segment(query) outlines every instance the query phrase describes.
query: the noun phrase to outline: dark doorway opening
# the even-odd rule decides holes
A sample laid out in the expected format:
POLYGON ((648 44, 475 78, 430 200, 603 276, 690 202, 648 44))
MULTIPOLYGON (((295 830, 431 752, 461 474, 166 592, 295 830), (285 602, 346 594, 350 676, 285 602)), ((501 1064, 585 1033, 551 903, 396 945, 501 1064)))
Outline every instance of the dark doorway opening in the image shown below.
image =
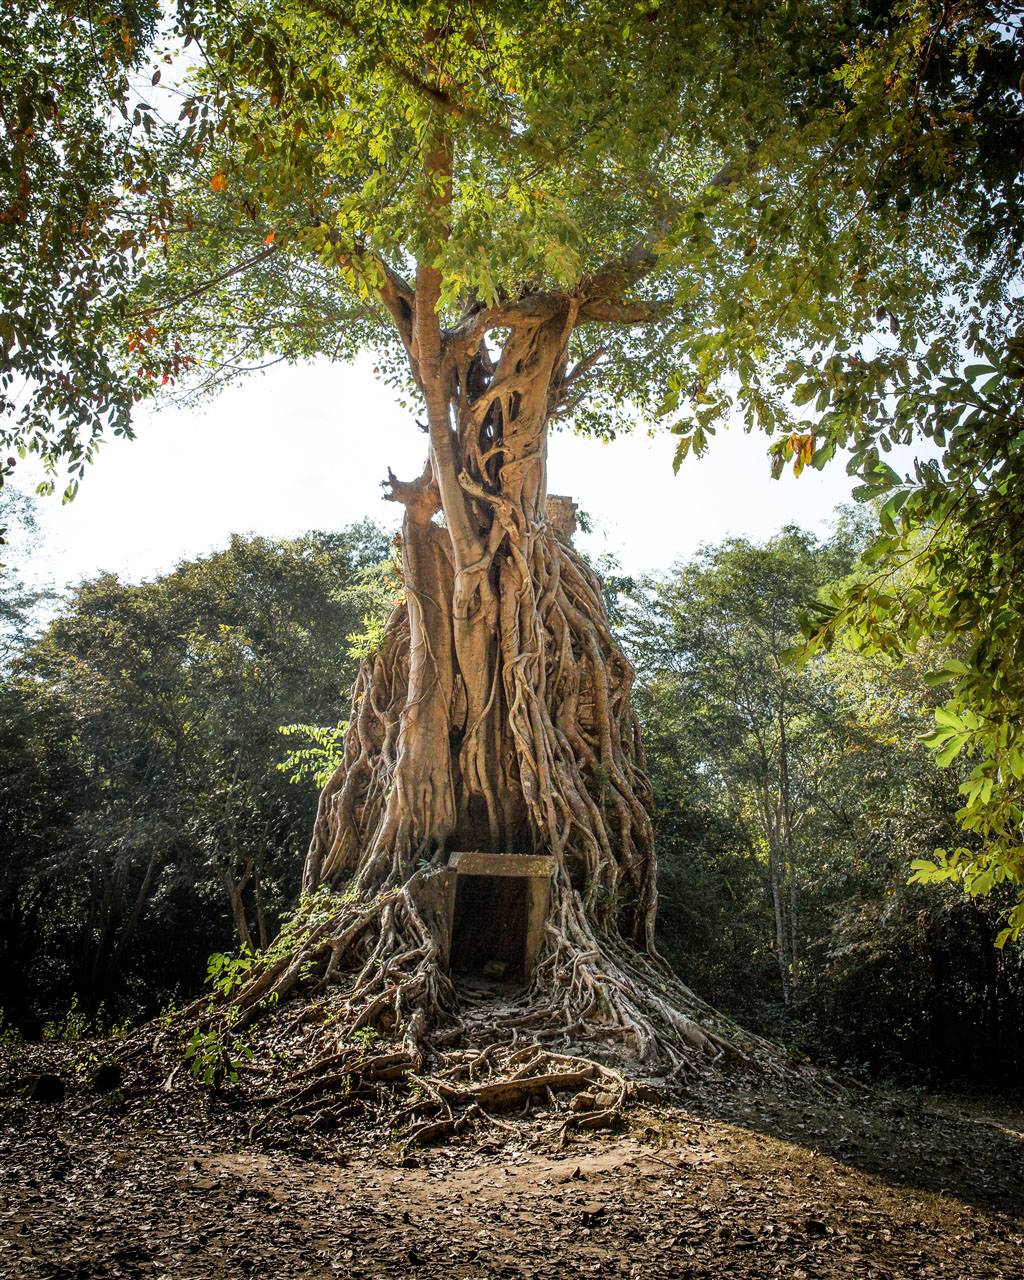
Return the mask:
POLYGON ((516 876, 459 874, 457 878, 453 913, 450 968, 454 974, 480 977, 507 982, 523 982, 526 976, 526 955, 529 912, 529 878, 516 876))

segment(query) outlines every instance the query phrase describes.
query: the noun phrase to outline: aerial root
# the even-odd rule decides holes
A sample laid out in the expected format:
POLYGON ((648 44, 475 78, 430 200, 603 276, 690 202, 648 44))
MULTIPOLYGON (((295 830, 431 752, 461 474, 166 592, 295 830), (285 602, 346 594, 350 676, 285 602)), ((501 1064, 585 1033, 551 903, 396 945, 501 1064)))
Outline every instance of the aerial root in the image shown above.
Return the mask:
POLYGON ((516 1130, 503 1116, 517 1111, 522 1119, 539 1103, 544 1133, 563 1145, 570 1131, 615 1127, 630 1099, 652 1098, 652 1090, 625 1079, 621 1073, 606 1065, 533 1047, 488 1052, 483 1077, 471 1078, 482 1055, 473 1051, 453 1051, 436 1059, 430 1072, 417 1071, 415 1061, 404 1053, 383 1054, 351 1061, 346 1071, 330 1070, 312 1080, 296 1081, 249 1131, 251 1138, 266 1130, 274 1119, 304 1120, 310 1128, 329 1129, 341 1123, 346 1117, 361 1112, 384 1117, 406 1151, 463 1131, 472 1125, 516 1130))
POLYGON ((615 1126, 632 1100, 649 1100, 724 1077, 815 1086, 811 1072, 788 1059, 778 1047, 742 1031, 693 995, 658 956, 637 951, 619 937, 595 934, 571 898, 558 904, 547 924, 547 944, 528 987, 479 990, 454 986, 443 961, 449 944, 430 902, 439 882, 426 870, 366 901, 325 893, 306 899, 305 916, 263 956, 242 984, 192 1006, 163 1037, 163 1048, 180 1047, 167 1086, 186 1078, 180 1048, 199 1039, 218 1045, 220 1081, 234 1081, 262 1114, 251 1127, 253 1137, 282 1121, 327 1130, 356 1115, 395 1137, 407 1148, 483 1125, 506 1128, 527 1115, 552 1140, 564 1143, 573 1131, 615 1126))

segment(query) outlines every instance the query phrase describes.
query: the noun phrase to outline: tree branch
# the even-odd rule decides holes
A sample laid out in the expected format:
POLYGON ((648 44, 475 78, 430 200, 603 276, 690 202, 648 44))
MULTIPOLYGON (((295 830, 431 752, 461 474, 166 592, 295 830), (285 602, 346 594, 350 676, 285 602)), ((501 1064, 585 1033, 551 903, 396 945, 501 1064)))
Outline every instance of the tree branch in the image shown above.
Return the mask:
POLYGON ((428 458, 423 472, 416 480, 409 482, 400 482, 389 467, 388 472, 388 479, 381 484, 386 490, 384 496, 385 500, 398 502, 405 506, 410 518, 419 524, 426 524, 441 508, 441 497, 433 472, 432 464, 428 458))
POLYGON ((413 330, 416 305, 416 294, 412 286, 402 277, 381 260, 380 264, 385 276, 384 284, 377 289, 378 295, 392 317, 409 357, 414 377, 418 385, 420 380, 416 363, 413 359, 413 330))
POLYGON ((502 303, 494 307, 481 309, 472 312, 453 328, 446 332, 446 342, 450 348, 461 348, 467 356, 474 355, 481 339, 488 330, 499 328, 511 329, 537 324, 553 317, 565 304, 565 295, 551 292, 536 292, 527 294, 515 301, 502 303))
POLYGON ((639 325, 653 322, 664 318, 670 314, 673 304, 670 299, 658 299, 647 301, 625 301, 612 298, 595 298, 586 302, 579 308, 578 323, 591 323, 596 322, 629 325, 639 325))
POLYGON ((607 352, 607 347, 601 346, 588 353, 580 359, 570 372, 562 379, 561 390, 567 389, 590 371, 607 352))
POLYGON ((620 295, 656 267, 659 257, 655 247, 659 238, 668 234, 674 219, 684 212, 696 208, 712 192, 729 190, 758 169, 760 164, 752 154, 745 163, 729 161, 712 176, 698 195, 683 206, 673 206, 671 199, 658 180, 651 174, 649 181, 652 196, 663 209, 655 230, 648 232, 621 258, 610 261, 595 270, 580 288, 588 300, 620 295))
MULTIPOLYGON (((417 264, 415 298, 412 319, 411 359, 419 373, 420 386, 426 403, 433 469, 450 533, 457 567, 460 571, 480 560, 481 542, 470 522, 465 497, 459 485, 455 434, 451 425, 444 367, 445 344, 438 313, 442 284, 442 272, 430 261, 437 247, 428 245, 417 264)), ((423 171, 431 210, 439 219, 438 239, 442 244, 447 238, 449 229, 443 218, 450 208, 452 191, 452 153, 450 141, 442 126, 432 123, 424 140, 423 171)))
POLYGON ((214 277, 182 295, 178 298, 156 307, 147 307, 136 313, 131 314, 146 317, 150 317, 172 309, 184 302, 211 290, 224 281, 266 260, 276 251, 273 243, 259 253, 214 277))

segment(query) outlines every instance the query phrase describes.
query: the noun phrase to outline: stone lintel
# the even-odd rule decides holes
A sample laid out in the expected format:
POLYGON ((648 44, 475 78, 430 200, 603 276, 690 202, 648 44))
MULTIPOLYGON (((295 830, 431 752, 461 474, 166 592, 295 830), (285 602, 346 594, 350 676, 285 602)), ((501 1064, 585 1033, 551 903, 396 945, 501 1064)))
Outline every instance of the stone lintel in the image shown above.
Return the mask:
POLYGON ((553 876, 555 868, 555 858, 543 855, 495 854, 472 851, 455 852, 450 856, 448 866, 460 875, 480 875, 504 877, 533 877, 549 879, 553 876))
POLYGON ((576 527, 578 506, 571 497, 548 494, 545 500, 549 523, 556 537, 565 544, 571 546, 576 527))

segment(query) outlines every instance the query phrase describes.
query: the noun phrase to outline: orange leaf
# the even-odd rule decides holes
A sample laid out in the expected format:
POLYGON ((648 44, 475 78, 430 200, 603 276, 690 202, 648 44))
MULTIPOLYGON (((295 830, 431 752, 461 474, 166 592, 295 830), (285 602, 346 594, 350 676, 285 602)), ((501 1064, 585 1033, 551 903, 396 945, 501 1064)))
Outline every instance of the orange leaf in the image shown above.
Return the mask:
POLYGON ((217 171, 211 179, 210 186, 213 191, 219 192, 224 190, 227 185, 227 181, 226 176, 223 171, 217 171))
POLYGON ((272 244, 275 238, 275 231, 271 231, 265 238, 264 244, 268 246, 272 244))

